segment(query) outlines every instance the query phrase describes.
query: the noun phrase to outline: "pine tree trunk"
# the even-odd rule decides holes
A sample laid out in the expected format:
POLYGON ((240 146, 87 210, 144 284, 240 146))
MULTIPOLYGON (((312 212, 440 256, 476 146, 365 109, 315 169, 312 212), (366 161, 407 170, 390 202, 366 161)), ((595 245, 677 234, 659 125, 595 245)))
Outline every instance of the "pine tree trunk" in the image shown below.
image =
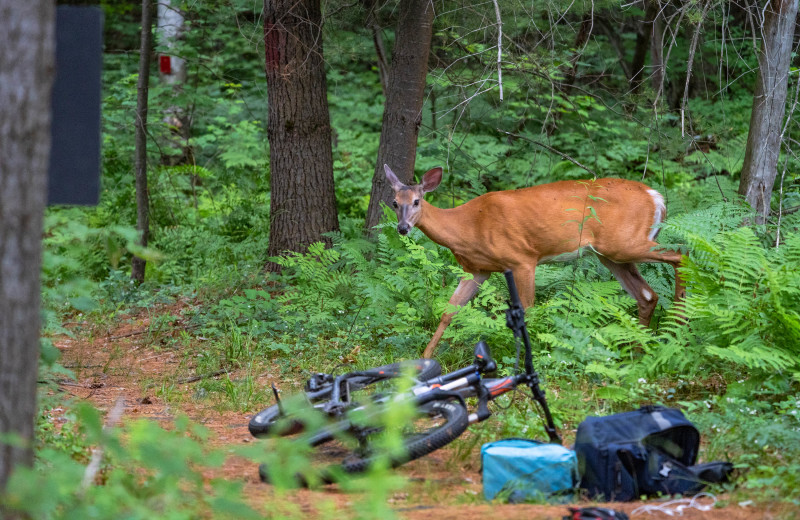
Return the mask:
MULTIPOLYGON (((755 210, 755 223, 764 224, 770 212, 770 201, 774 183, 776 178, 786 104, 789 71, 798 0, 770 0, 766 8, 762 27, 763 41, 759 57, 759 70, 743 167, 738 191, 755 210)), ((760 9, 755 12, 760 16, 760 9)))
MULTIPOLYGON (((322 234, 339 229, 333 176, 331 132, 323 54, 320 0, 264 0, 265 64, 268 92, 268 138, 270 147, 271 194, 269 256, 278 256, 287 251, 302 251, 310 244, 319 241, 330 243, 322 234)), ((276 272, 280 267, 269 261, 265 268, 276 272)))
POLYGON ((380 201, 388 202, 392 190, 386 181, 383 165, 388 164, 396 173, 401 181, 407 184, 413 184, 417 139, 422 116, 422 111, 432 33, 434 10, 430 0, 407 0, 400 3, 400 11, 391 63, 387 98, 385 104, 379 150, 372 183, 372 189, 366 219, 366 228, 370 229, 379 223, 381 214, 380 201))
MULTIPOLYGON (((3 43, 0 47, 0 435, 17 434, 23 441, 32 442, 36 409, 36 388, 40 333, 40 277, 43 213, 46 202, 48 169, 50 152, 51 94, 54 65, 54 43, 55 3, 44 0, 0 0, 0 32, 3 36, 3 43)), ((21 447, 0 443, 0 494, 14 466, 32 463, 30 444, 21 447)))
MULTIPOLYGON (((150 58, 152 47, 152 7, 151 0, 142 0, 142 19, 139 71, 137 86, 137 105, 135 131, 135 173, 137 216, 137 230, 139 234, 139 245, 146 248, 149 237, 149 204, 147 170, 146 133, 150 68, 150 58)), ((134 255, 132 262, 131 279, 138 283, 144 282, 146 266, 146 260, 134 255)))

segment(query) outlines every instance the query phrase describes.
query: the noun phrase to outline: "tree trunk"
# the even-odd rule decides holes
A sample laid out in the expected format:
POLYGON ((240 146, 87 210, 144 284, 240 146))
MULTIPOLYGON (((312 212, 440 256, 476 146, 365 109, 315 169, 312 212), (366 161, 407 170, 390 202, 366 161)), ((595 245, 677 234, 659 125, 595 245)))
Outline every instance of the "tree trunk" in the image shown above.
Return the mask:
POLYGON ((422 111, 432 33, 434 10, 430 0, 407 0, 400 3, 400 11, 391 63, 388 92, 385 104, 379 150, 372 183, 372 189, 366 219, 366 228, 370 229, 379 223, 382 212, 380 206, 381 201, 388 202, 391 191, 382 166, 387 163, 397 174, 399 179, 406 184, 413 184, 417 138, 422 116, 422 111))
MULTIPOLYGON (((159 73, 159 79, 163 84, 171 86, 173 96, 177 98, 181 94, 187 77, 186 62, 180 55, 180 43, 183 38, 185 18, 180 5, 176 0, 161 0, 157 3, 156 14, 156 30, 158 47, 161 52, 158 57, 159 73)), ((191 122, 184 107, 176 104, 172 104, 163 109, 163 120, 168 126, 170 130, 167 141, 161 148, 161 164, 170 166, 181 164, 194 164, 193 154, 189 144, 191 122)), ((191 180, 193 189, 196 180, 193 175, 191 180)))
MULTIPOLYGON (((770 200, 777 172, 777 163, 780 151, 788 83, 788 77, 798 0, 770 0, 766 8, 762 25, 763 42, 759 57, 759 72, 756 85, 750 126, 740 183, 738 191, 756 211, 755 223, 764 224, 770 211, 770 200)), ((760 16, 761 10, 755 9, 754 16, 760 16)))
MULTIPOLYGON (((146 131, 148 107, 148 97, 150 70, 150 58, 152 47, 152 7, 151 0, 142 0, 142 19, 139 71, 137 85, 137 108, 135 130, 135 172, 137 219, 137 230, 139 234, 138 246, 147 247, 149 236, 149 203, 147 173, 146 131)), ((134 255, 132 262, 131 279, 138 283, 143 283, 145 275, 146 260, 134 255)))
POLYGON ((594 12, 590 11, 584 14, 581 24, 574 43, 574 49, 568 65, 565 66, 565 78, 562 90, 568 93, 570 88, 574 84, 577 74, 578 62, 582 56, 585 47, 592 34, 594 23, 594 12))
POLYGON ((655 26, 654 21, 659 11, 659 6, 657 1, 653 0, 646 0, 645 18, 638 24, 636 44, 631 66, 631 71, 632 77, 630 81, 632 93, 637 93, 644 81, 645 77, 645 66, 647 54, 651 49, 651 40, 655 26))
POLYGON ((157 29, 159 44, 167 50, 160 58, 169 58, 169 74, 159 69, 161 80, 164 84, 182 86, 186 80, 186 73, 185 60, 178 55, 178 43, 182 37, 184 26, 184 16, 179 3, 174 0, 159 0, 157 7, 157 29))
POLYGON ((17 464, 30 464, 32 460, 31 448, 36 410, 36 388, 40 333, 40 275, 43 216, 47 192, 47 179, 50 153, 51 93, 54 65, 54 47, 55 3, 47 0, 0 0, 0 34, 4 35, 0 50, 0 435, 17 434, 26 444, 21 447, 0 443, 0 495, 12 470, 17 464))
MULTIPOLYGON (((339 229, 334 186, 330 119, 327 98, 327 88, 323 57, 320 0, 264 0, 265 65, 268 88, 268 137, 270 148, 271 194, 269 256, 278 256, 287 251, 302 251, 310 244, 319 241, 330 243, 322 234, 339 229)), ((269 261, 265 267, 271 271, 279 271, 279 265, 269 261)))

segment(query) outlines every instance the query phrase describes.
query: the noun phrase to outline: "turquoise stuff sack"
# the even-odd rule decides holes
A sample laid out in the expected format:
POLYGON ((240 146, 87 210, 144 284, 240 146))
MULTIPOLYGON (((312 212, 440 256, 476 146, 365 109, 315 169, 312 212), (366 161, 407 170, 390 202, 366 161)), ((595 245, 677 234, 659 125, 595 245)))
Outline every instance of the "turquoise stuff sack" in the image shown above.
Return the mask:
POLYGON ((552 444, 526 439, 506 439, 484 444, 481 449, 484 496, 488 501, 497 498, 513 502, 536 501, 545 501, 569 494, 575 489, 578 481, 578 466, 575 452, 557 444, 552 444))

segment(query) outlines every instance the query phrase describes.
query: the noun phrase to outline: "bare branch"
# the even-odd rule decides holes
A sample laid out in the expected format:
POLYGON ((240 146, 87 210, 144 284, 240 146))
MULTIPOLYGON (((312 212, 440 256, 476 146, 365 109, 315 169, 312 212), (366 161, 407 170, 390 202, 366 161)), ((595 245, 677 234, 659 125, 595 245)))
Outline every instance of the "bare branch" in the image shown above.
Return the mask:
POLYGON ((505 131, 498 128, 498 131, 512 137, 519 138, 542 147, 551 152, 556 154, 572 163, 591 174, 596 178, 597 176, 596 172, 582 164, 568 155, 542 142, 517 134, 505 131))
POLYGON ((497 48, 497 66, 498 74, 499 96, 500 101, 503 101, 502 66, 501 68, 502 48, 502 21, 499 6, 497 0, 493 0, 497 22, 498 29, 497 48))
POLYGON ((704 19, 711 4, 711 0, 707 0, 705 3, 690 45, 689 55, 687 65, 687 71, 685 83, 684 94, 680 111, 681 115, 681 137, 685 136, 685 128, 684 124, 685 118, 685 108, 688 100, 689 88, 694 58, 699 37, 704 19))

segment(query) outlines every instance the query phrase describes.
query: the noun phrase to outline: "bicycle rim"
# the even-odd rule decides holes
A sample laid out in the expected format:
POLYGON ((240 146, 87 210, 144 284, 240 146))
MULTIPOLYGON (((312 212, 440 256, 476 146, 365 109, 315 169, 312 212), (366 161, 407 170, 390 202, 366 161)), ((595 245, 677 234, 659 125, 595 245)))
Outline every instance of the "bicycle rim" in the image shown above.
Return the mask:
POLYGON ((359 474, 367 471, 376 464, 384 464, 393 468, 426 455, 445 446, 460 436, 468 427, 468 412, 459 401, 452 399, 445 399, 429 403, 416 410, 414 416, 404 421, 402 429, 391 433, 380 427, 371 427, 351 428, 347 435, 327 435, 326 441, 317 447, 312 464, 318 470, 314 478, 324 483, 336 482, 346 475, 359 474), (387 437, 398 434, 401 438, 402 449, 394 451, 390 450, 387 437))
MULTIPOLYGON (((419 359, 393 363, 361 371, 370 374, 361 376, 354 376, 349 382, 351 392, 363 392, 365 396, 380 392, 392 392, 391 380, 408 374, 422 381, 441 375, 441 367, 437 361, 430 359, 419 359), (385 381, 387 388, 382 388, 385 381)), ((251 434, 256 437, 263 437, 271 435, 285 436, 300 433, 305 429, 304 421, 296 417, 293 411, 293 407, 303 407, 308 409, 312 403, 307 394, 300 394, 288 397, 283 406, 286 415, 282 414, 278 405, 271 406, 254 415, 249 421, 248 428, 251 434)), ((323 403, 329 399, 330 392, 316 392, 320 397, 314 399, 314 403, 323 403)), ((353 401, 359 401, 356 397, 353 401)))

